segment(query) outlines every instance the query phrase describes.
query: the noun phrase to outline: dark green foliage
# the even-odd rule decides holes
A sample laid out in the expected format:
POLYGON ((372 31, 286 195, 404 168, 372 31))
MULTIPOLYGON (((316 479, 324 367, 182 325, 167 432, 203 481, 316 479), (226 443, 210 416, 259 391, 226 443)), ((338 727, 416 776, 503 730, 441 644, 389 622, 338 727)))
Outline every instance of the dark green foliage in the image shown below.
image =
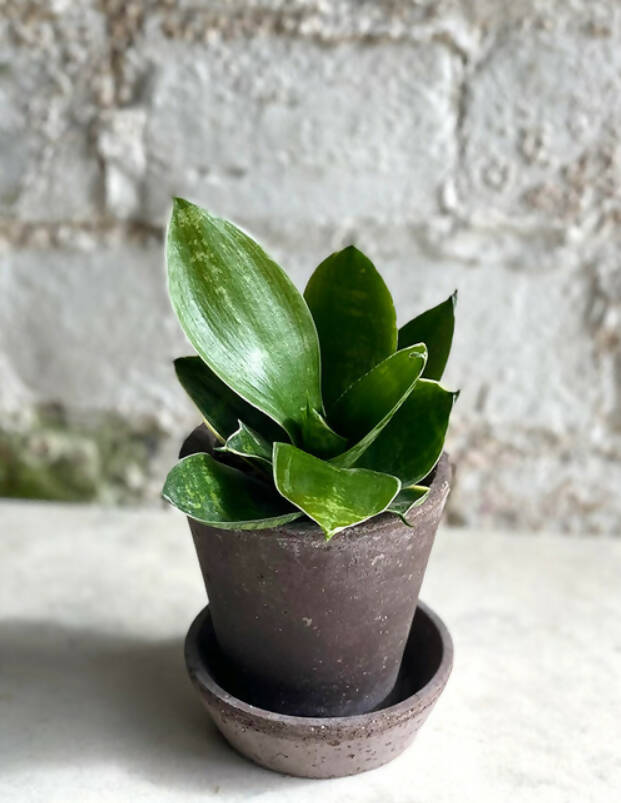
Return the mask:
POLYGON ((422 377, 438 381, 441 379, 450 353, 454 330, 454 310, 457 299, 457 290, 450 297, 440 304, 424 312, 409 322, 399 330, 397 347, 401 349, 416 343, 425 342, 429 351, 429 357, 422 377))
POLYGON ((395 351, 397 344, 396 314, 391 294, 370 260, 352 245, 326 258, 314 272, 305 289, 304 296, 316 325, 321 350, 323 399, 328 411, 341 394, 354 382, 395 351))
POLYGON ((453 337, 455 295, 409 322, 397 334, 395 310, 390 293, 370 260, 353 246, 331 255, 314 271, 303 298, 280 267, 249 236, 232 225, 181 199, 175 200, 167 243, 169 295, 183 330, 199 355, 174 361, 178 378, 222 444, 210 455, 200 454, 181 460, 168 475, 162 495, 189 516, 217 527, 232 529, 259 529, 285 523, 306 514, 320 525, 329 539, 337 532, 387 510, 405 518, 410 507, 422 503, 427 493, 424 481, 439 459, 456 394, 439 385, 453 337), (246 461, 247 473, 223 464, 217 455, 230 452, 246 461))

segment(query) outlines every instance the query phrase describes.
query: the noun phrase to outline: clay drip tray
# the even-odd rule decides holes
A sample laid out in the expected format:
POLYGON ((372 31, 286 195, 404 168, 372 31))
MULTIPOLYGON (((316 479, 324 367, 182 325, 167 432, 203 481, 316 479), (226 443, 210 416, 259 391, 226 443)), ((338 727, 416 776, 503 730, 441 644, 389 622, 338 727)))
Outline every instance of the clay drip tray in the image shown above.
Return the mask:
POLYGON ((419 602, 406 648, 399 681, 388 705, 367 714, 344 717, 302 717, 280 714, 253 706, 239 697, 240 687, 230 681, 231 675, 217 645, 207 605, 189 628, 185 645, 186 662, 189 674, 214 722, 227 741, 239 752, 258 764, 278 772, 304 777, 325 778, 355 774, 381 766, 397 756, 410 744, 427 717, 447 682, 453 663, 453 648, 450 634, 441 620, 429 607, 419 602))

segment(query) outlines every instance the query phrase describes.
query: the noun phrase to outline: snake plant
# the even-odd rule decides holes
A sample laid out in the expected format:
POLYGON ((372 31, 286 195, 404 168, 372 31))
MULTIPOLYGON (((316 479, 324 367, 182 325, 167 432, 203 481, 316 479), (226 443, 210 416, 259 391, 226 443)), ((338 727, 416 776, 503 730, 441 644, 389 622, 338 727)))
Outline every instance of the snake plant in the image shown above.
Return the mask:
POLYGON ((423 502, 429 490, 424 482, 440 458, 451 410, 458 395, 439 384, 453 340, 455 294, 398 329, 393 301, 388 288, 370 260, 352 245, 329 256, 314 271, 302 296, 285 273, 252 238, 232 224, 183 199, 175 199, 167 236, 168 287, 171 302, 184 333, 198 355, 175 360, 176 375, 219 444, 210 452, 187 455, 168 473, 162 496, 189 517, 221 529, 268 529, 306 516, 318 523, 328 540, 339 531, 387 511, 405 518, 410 508, 423 502))

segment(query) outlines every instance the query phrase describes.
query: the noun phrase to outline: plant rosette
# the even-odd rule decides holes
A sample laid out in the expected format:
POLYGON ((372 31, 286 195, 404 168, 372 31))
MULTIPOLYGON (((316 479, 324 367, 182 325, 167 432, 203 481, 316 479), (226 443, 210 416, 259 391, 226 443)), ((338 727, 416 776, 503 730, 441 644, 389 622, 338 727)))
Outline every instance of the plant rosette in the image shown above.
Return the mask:
POLYGON ((176 376, 201 413, 204 423, 187 441, 179 461, 168 474, 162 496, 188 517, 208 595, 211 625, 234 686, 251 704, 285 714, 319 717, 359 715, 389 703, 396 684, 427 561, 450 485, 450 468, 443 449, 449 418, 458 394, 440 384, 453 339, 455 294, 398 329, 392 295, 371 261, 352 245, 327 257, 313 273, 302 296, 285 273, 246 232, 187 201, 175 199, 167 237, 168 288, 173 309, 196 354, 175 360, 176 376))

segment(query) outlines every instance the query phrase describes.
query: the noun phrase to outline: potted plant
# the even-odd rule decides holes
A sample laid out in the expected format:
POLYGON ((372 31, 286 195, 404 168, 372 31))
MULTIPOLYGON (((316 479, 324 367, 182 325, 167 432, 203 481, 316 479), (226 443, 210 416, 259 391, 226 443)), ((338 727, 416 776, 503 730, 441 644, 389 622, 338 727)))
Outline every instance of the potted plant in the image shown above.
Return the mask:
POLYGON ((182 328, 198 355, 175 360, 176 375, 204 418, 165 481, 163 497, 188 516, 209 599, 209 620, 230 690, 250 705, 286 717, 354 718, 391 706, 431 546, 449 489, 450 467, 442 451, 450 414, 458 394, 439 384, 453 340, 455 295, 398 329, 392 296, 372 262, 353 245, 331 255, 316 268, 302 296, 285 273, 244 231, 183 199, 175 199, 167 239, 169 297, 182 328))

